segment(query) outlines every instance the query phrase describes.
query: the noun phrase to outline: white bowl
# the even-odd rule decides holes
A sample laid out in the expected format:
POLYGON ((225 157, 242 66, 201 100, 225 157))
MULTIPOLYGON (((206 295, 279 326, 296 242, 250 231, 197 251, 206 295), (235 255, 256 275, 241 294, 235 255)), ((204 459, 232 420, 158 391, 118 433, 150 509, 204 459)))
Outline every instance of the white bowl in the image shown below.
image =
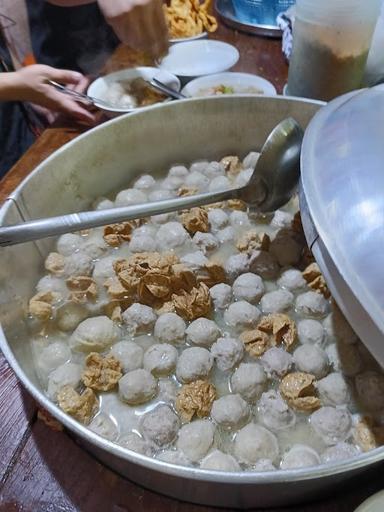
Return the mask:
POLYGON ((239 58, 239 52, 234 46, 215 40, 199 40, 176 44, 170 47, 168 55, 160 62, 159 67, 184 79, 213 74, 225 71, 235 65, 239 58))
POLYGON ((180 38, 173 38, 168 41, 172 44, 174 44, 184 42, 186 42, 203 39, 207 38, 208 34, 206 31, 203 32, 197 35, 188 37, 180 38))
POLYGON ((233 94, 257 94, 276 95, 277 93, 275 88, 271 82, 259 76, 247 73, 229 72, 220 73, 197 78, 191 81, 183 88, 182 93, 189 97, 207 96, 214 95, 205 90, 222 85, 233 88, 234 90, 233 94), (247 88, 257 89, 257 91, 246 91, 247 88))
MULTIPOLYGON (((133 80, 136 78, 141 77, 146 80, 149 80, 155 78, 177 91, 180 91, 180 81, 176 76, 164 70, 153 67, 137 67, 126 69, 100 77, 90 84, 87 93, 88 95, 101 100, 107 101, 108 99, 106 95, 109 87, 115 82, 122 80, 133 80)), ((96 100, 95 104, 98 108, 104 111, 110 118, 124 113, 142 110, 149 106, 133 108, 125 107, 121 108, 117 107, 108 107, 103 103, 98 103, 96 100)), ((168 97, 163 101, 169 101, 168 97)))

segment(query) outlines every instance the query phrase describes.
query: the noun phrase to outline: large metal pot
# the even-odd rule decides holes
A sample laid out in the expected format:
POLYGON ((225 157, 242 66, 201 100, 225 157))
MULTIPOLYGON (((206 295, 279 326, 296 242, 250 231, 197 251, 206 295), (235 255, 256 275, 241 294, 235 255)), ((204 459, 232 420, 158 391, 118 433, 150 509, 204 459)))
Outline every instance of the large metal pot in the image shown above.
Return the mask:
MULTIPOLYGON (((15 191, 0 211, 0 223, 5 225, 48 215, 55 215, 87 208, 93 199, 122 188, 136 175, 148 170, 160 173, 175 162, 189 162, 203 157, 213 159, 226 154, 245 155, 249 150, 260 148, 270 130, 283 118, 292 116, 305 127, 322 103, 278 97, 254 97, 242 96, 195 99, 151 108, 144 112, 119 118, 93 130, 65 146, 40 165, 15 191)), ((30 243, 3 249, 0 256, 0 311, 2 327, 0 346, 17 375, 34 398, 73 433, 87 449, 112 468, 143 486, 180 499, 205 504, 240 508, 285 505, 314 498, 329 493, 342 482, 352 478, 384 458, 384 449, 378 449, 345 462, 308 469, 259 473, 225 473, 175 466, 131 452, 94 434, 65 414, 46 398, 41 389, 34 371, 24 318, 28 298, 33 294, 34 286, 42 270, 43 259, 53 242, 46 240, 36 243, 30 243)))

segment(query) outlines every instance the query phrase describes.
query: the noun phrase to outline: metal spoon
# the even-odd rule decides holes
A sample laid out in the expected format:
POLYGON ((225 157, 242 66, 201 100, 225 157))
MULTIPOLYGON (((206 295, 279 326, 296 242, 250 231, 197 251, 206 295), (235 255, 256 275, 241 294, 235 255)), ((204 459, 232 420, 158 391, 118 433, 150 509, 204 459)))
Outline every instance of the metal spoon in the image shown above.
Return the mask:
POLYGON ((101 99, 90 96, 84 93, 81 93, 77 91, 72 90, 52 80, 48 80, 48 83, 56 89, 64 94, 71 96, 76 100, 82 102, 86 102, 91 104, 97 107, 97 103, 98 104, 107 108, 116 108, 116 105, 114 105, 101 99))
POLYGON ((0 246, 7 246, 61 234, 150 216, 194 207, 231 199, 242 199, 251 209, 263 212, 272 211, 284 205, 290 198, 297 184, 300 172, 299 168, 300 154, 303 132, 301 128, 293 118, 287 118, 277 125, 272 131, 264 144, 255 169, 248 183, 243 187, 216 192, 212 192, 190 196, 131 206, 98 211, 92 211, 76 213, 31 221, 16 225, 0 228, 0 246))
POLYGON ((183 94, 171 88, 162 82, 153 77, 151 80, 145 80, 145 82, 155 89, 170 97, 174 99, 185 99, 188 97, 183 94))

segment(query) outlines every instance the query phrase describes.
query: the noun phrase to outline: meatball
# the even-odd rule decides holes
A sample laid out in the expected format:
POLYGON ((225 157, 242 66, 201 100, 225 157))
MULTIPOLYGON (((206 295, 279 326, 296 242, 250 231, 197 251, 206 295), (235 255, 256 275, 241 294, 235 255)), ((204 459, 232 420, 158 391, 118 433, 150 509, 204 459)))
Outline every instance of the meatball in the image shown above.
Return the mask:
POLYGON ((179 357, 176 367, 176 373, 178 380, 184 383, 188 383, 198 379, 205 379, 209 374, 213 365, 213 357, 207 349, 199 347, 192 347, 184 350, 179 357))
POLYGON ((242 360, 244 353, 244 346, 242 342, 236 338, 222 337, 217 340, 211 347, 211 353, 214 357, 217 366, 220 370, 225 371, 229 370, 235 366, 242 360))
POLYGON ((88 426, 88 428, 97 434, 111 441, 115 441, 118 437, 118 429, 116 425, 107 415, 103 413, 98 413, 92 420, 88 426))
POLYGON ((121 399, 131 405, 139 404, 147 402, 155 396, 158 390, 158 385, 157 380, 153 377, 151 373, 143 369, 137 369, 127 373, 120 379, 118 384, 119 388, 119 395, 121 399))
POLYGON ((85 276, 89 276, 92 272, 94 265, 91 257, 84 253, 79 251, 70 255, 65 258, 65 265, 63 273, 64 277, 85 276))
POLYGON ((280 268, 276 259, 273 255, 266 251, 260 250, 254 250, 249 260, 249 267, 250 271, 261 276, 264 279, 270 280, 276 278, 279 272, 280 268))
POLYGON ((148 456, 152 456, 154 451, 152 447, 149 443, 136 433, 132 432, 122 436, 118 439, 117 444, 132 451, 148 456))
POLYGON ((314 449, 309 446, 300 444, 295 444, 289 451, 285 453, 282 459, 280 466, 281 469, 294 469, 306 467, 315 466, 320 464, 320 458, 318 454, 314 449))
POLYGON ((223 244, 226 242, 231 242, 235 237, 235 231, 233 227, 232 226, 228 226, 220 230, 215 233, 218 240, 223 244))
POLYGON ((359 450, 354 446, 348 443, 342 442, 328 448, 322 453, 321 458, 321 462, 326 464, 336 462, 355 457, 359 454, 359 450))
POLYGON ((279 452, 277 438, 270 431, 263 427, 254 423, 250 423, 241 429, 236 435, 234 443, 234 453, 239 462, 252 465, 263 459, 269 459, 272 461, 276 460, 279 452))
POLYGON ((201 170, 202 173, 211 179, 225 175, 225 169, 223 164, 214 160, 206 165, 201 170))
POLYGON ((199 251, 195 251, 195 252, 184 255, 180 260, 181 262, 182 263, 192 270, 196 271, 200 269, 206 265, 209 261, 207 257, 205 256, 203 252, 199 251))
POLYGON ((140 432, 146 440, 147 439, 157 445, 162 447, 170 444, 175 438, 179 429, 180 424, 178 416, 166 405, 160 405, 153 410, 143 415, 140 422, 140 432))
POLYGON ((225 261, 224 267, 227 277, 232 281, 238 277, 241 274, 248 272, 249 268, 249 259, 247 255, 243 253, 239 253, 231 256, 225 261))
POLYGON ((265 290, 264 286, 263 281, 260 276, 252 273, 245 273, 236 278, 233 284, 233 294, 236 300, 245 300, 251 303, 257 303, 263 295, 265 290))
POLYGON ((156 247, 156 243, 152 236, 143 234, 144 235, 134 235, 131 239, 129 246, 129 250, 133 253, 147 252, 151 252, 155 251, 156 247))
POLYGON ((185 185, 189 187, 193 187, 198 189, 200 191, 205 191, 208 189, 210 181, 208 177, 201 173, 196 171, 194 171, 189 173, 185 180, 185 185))
POLYGON ((261 395, 258 405, 259 418, 266 427, 274 431, 284 429, 292 426, 295 424, 296 418, 295 413, 291 410, 278 392, 274 390, 269 390, 261 395))
POLYGON ((96 202, 93 203, 94 209, 97 210, 102 210, 114 208, 114 202, 108 199, 104 199, 102 198, 96 202))
POLYGON ((300 315, 314 317, 319 318, 323 317, 327 314, 329 307, 328 303, 324 296, 318 293, 311 291, 309 291, 299 295, 296 299, 295 307, 298 314, 300 315))
POLYGON ((247 212, 235 210, 230 215, 230 223, 232 227, 236 229, 241 227, 242 228, 248 228, 251 226, 247 212))
POLYGON ((291 306, 293 302, 294 298, 293 294, 289 291, 280 289, 266 293, 261 299, 260 304, 262 311, 267 314, 272 313, 281 313, 287 311, 291 306))
POLYGON ((349 388, 342 374, 337 372, 336 372, 328 374, 329 375, 318 381, 316 385, 321 401, 325 405, 334 405, 334 406, 346 404, 350 403, 351 396, 349 388))
POLYGON ((118 259, 116 256, 106 256, 95 263, 95 264, 92 276, 96 281, 103 281, 111 277, 115 277, 115 272, 113 266, 114 262, 118 259))
POLYGON ((59 308, 56 313, 56 321, 58 328, 62 331, 73 331, 82 321, 88 317, 88 312, 86 308, 82 305, 77 303, 72 302, 68 302, 59 308))
POLYGON ((189 173, 188 169, 185 166, 181 165, 175 165, 171 167, 168 172, 168 176, 175 177, 186 177, 189 173))
POLYGON ((197 345, 205 347, 209 347, 217 340, 220 335, 220 331, 218 327, 215 322, 206 318, 202 317, 193 321, 186 330, 185 332, 187 336, 187 342, 197 345))
POLYGON ((196 245, 203 253, 207 253, 208 252, 213 251, 218 248, 219 244, 219 242, 215 236, 213 234, 200 232, 198 230, 193 237, 193 241, 196 245))
POLYGON ((174 249, 183 246, 190 238, 187 232, 181 223, 173 221, 174 222, 168 222, 160 226, 160 227, 156 234, 156 240, 160 248, 165 250, 174 249))
POLYGON ((276 376, 281 377, 287 374, 290 369, 292 365, 293 359, 291 355, 284 349, 279 347, 271 347, 261 356, 260 360, 267 374, 272 377, 276 376))
POLYGON ((123 372, 125 373, 141 368, 143 364, 143 349, 137 344, 133 342, 124 340, 119 342, 112 346, 110 353, 120 362, 123 372))
POLYGON ((325 351, 316 345, 307 344, 301 346, 296 349, 293 355, 293 359, 297 369, 300 371, 312 374, 318 379, 324 377, 328 372, 329 362, 328 357, 325 351))
POLYGON ((245 168, 251 168, 252 170, 253 171, 256 165, 258 159, 260 155, 260 153, 258 152, 250 151, 243 160, 243 164, 245 168))
POLYGON ((212 419, 219 425, 226 428, 234 429, 245 424, 249 418, 250 410, 248 405, 239 394, 228 394, 214 401, 212 406, 211 413, 212 419))
POLYGON ((276 235, 272 241, 269 249, 270 253, 275 257, 281 267, 285 266, 294 265, 298 263, 301 257, 302 245, 295 239, 294 234, 291 230, 287 229, 281 229, 276 235))
POLYGON ((60 236, 57 242, 57 251, 64 256, 68 256, 76 252, 80 248, 83 243, 83 237, 80 235, 71 233, 67 233, 60 236))
POLYGON ((231 183, 227 177, 225 176, 218 176, 214 178, 213 178, 209 185, 208 191, 212 192, 217 191, 227 190, 231 188, 231 183))
POLYGON ((183 453, 178 450, 165 450, 157 454, 156 458, 167 463, 178 465, 187 466, 191 466, 191 462, 183 453))
POLYGON ((148 174, 142 174, 134 183, 133 188, 141 190, 147 190, 155 186, 156 182, 152 175, 148 174))
POLYGON ((348 411, 343 408, 336 408, 328 406, 325 406, 312 413, 310 420, 311 425, 315 431, 327 445, 334 445, 345 440, 349 437, 351 429, 351 417, 348 411))
POLYGON ((293 216, 291 213, 280 210, 276 210, 273 217, 270 225, 276 228, 290 228, 293 220, 293 216))
MULTIPOLYGON (((164 189, 155 189, 149 193, 148 197, 150 201, 161 201, 175 197, 175 192, 170 190, 164 189)), ((153 217, 151 217, 152 222, 153 221, 153 217)), ((163 214, 166 215, 170 215, 168 214, 163 214)), ((159 216, 154 216, 157 217, 159 216)))
POLYGON ((95 259, 99 258, 108 250, 108 246, 104 240, 101 232, 95 231, 84 239, 81 249, 83 253, 90 257, 90 258, 95 259))
POLYGON ((154 328, 154 335, 157 340, 161 343, 168 343, 179 344, 183 343, 186 329, 186 325, 183 319, 175 313, 172 312, 163 314, 157 318, 154 328))
POLYGON ((55 292, 60 294, 63 299, 68 295, 68 290, 65 281, 61 278, 49 275, 47 275, 41 278, 37 284, 36 289, 38 293, 49 292, 55 292))
POLYGON ((154 311, 151 307, 138 303, 134 303, 123 312, 122 316, 123 322, 127 327, 128 333, 133 336, 137 334, 143 333, 147 333, 152 330, 156 320, 156 315, 154 311))
POLYGON ((253 169, 252 168, 248 168, 241 171, 240 172, 236 177, 234 182, 235 186, 240 188, 241 187, 245 186, 249 181, 253 173, 253 169))
POLYGON ((224 322, 231 327, 236 328, 241 330, 245 329, 249 329, 255 327, 260 317, 260 311, 256 306, 252 305, 246 301, 242 300, 231 304, 228 308, 224 313, 224 322))
POLYGON ((159 378, 159 388, 158 399, 165 402, 172 403, 176 401, 178 390, 178 388, 174 381, 164 378, 159 378))
POLYGON ((120 335, 120 329, 106 316, 99 316, 86 319, 79 324, 69 339, 69 344, 72 350, 87 353, 92 352, 101 352, 105 350, 114 343, 116 342, 120 335))
POLYGON ((76 389, 79 385, 81 380, 82 368, 80 365, 74 363, 66 362, 58 367, 49 374, 48 380, 47 393, 50 398, 55 401, 57 400, 57 394, 63 386, 68 385, 76 389))
POLYGON ((120 191, 117 195, 115 199, 115 206, 118 207, 128 206, 133 205, 146 203, 147 199, 147 195, 142 191, 136 188, 134 189, 128 189, 120 191))
POLYGON ((355 380, 355 384, 358 400, 369 410, 376 411, 384 408, 384 376, 380 373, 373 371, 367 371, 356 376, 355 380))
POLYGON ((165 178, 161 184, 161 188, 169 190, 177 190, 183 185, 184 181, 183 177, 173 176, 167 176, 169 177, 165 178))
POLYGON ((184 425, 179 432, 176 444, 177 448, 185 454, 185 456, 193 462, 198 462, 207 454, 213 443, 215 428, 213 424, 208 420, 196 420, 191 423, 184 425))
POLYGON ((240 365, 233 374, 231 378, 231 387, 233 393, 239 393, 246 401, 253 402, 259 398, 264 389, 266 380, 266 376, 262 366, 258 363, 241 363, 240 365))
POLYGON ((277 281, 278 286, 286 289, 290 291, 297 291, 301 289, 306 287, 307 284, 300 271, 296 269, 290 269, 283 271, 280 277, 277 281))
POLYGON ((236 460, 232 455, 224 453, 219 450, 214 450, 205 457, 201 462, 200 466, 202 469, 220 471, 241 471, 240 466, 236 460))
POLYGON ((299 341, 303 344, 315 344, 319 345, 323 342, 324 338, 324 329, 322 325, 319 321, 311 319, 304 319, 299 321, 297 325, 297 329, 299 341))
POLYGON ((253 466, 253 470, 259 472, 275 471, 277 467, 275 467, 270 459, 259 459, 253 466))
POLYGON ((197 161, 191 164, 190 168, 190 172, 199 172, 204 173, 205 168, 208 166, 209 162, 205 160, 201 161, 197 161))
POLYGON ((63 342, 57 341, 45 347, 39 355, 36 366, 39 373, 43 380, 47 379, 48 375, 54 370, 61 365, 67 362, 71 357, 71 352, 67 344, 63 342))
POLYGON ((229 221, 229 217, 223 210, 219 209, 212 209, 208 211, 208 219, 211 229, 213 232, 218 231, 224 228, 228 225, 229 221))
POLYGON ((228 307, 231 301, 232 297, 232 287, 224 283, 220 283, 211 287, 209 291, 214 305, 215 309, 224 309, 228 307))
POLYGON ((155 344, 148 348, 144 355, 144 368, 150 372, 154 375, 168 375, 174 371, 176 365, 178 354, 176 349, 174 346, 164 343, 160 344, 155 344))

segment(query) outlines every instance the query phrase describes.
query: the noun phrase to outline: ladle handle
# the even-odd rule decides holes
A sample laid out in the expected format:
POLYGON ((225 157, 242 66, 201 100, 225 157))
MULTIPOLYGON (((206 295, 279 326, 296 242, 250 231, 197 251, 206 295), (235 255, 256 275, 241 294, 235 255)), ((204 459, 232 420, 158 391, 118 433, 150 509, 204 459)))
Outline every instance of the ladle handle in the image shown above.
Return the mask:
POLYGON ((67 233, 106 225, 156 215, 227 200, 239 198, 244 188, 240 188, 216 192, 213 192, 137 205, 97 211, 89 211, 29 221, 24 223, 0 228, 0 246, 8 246, 67 233))

